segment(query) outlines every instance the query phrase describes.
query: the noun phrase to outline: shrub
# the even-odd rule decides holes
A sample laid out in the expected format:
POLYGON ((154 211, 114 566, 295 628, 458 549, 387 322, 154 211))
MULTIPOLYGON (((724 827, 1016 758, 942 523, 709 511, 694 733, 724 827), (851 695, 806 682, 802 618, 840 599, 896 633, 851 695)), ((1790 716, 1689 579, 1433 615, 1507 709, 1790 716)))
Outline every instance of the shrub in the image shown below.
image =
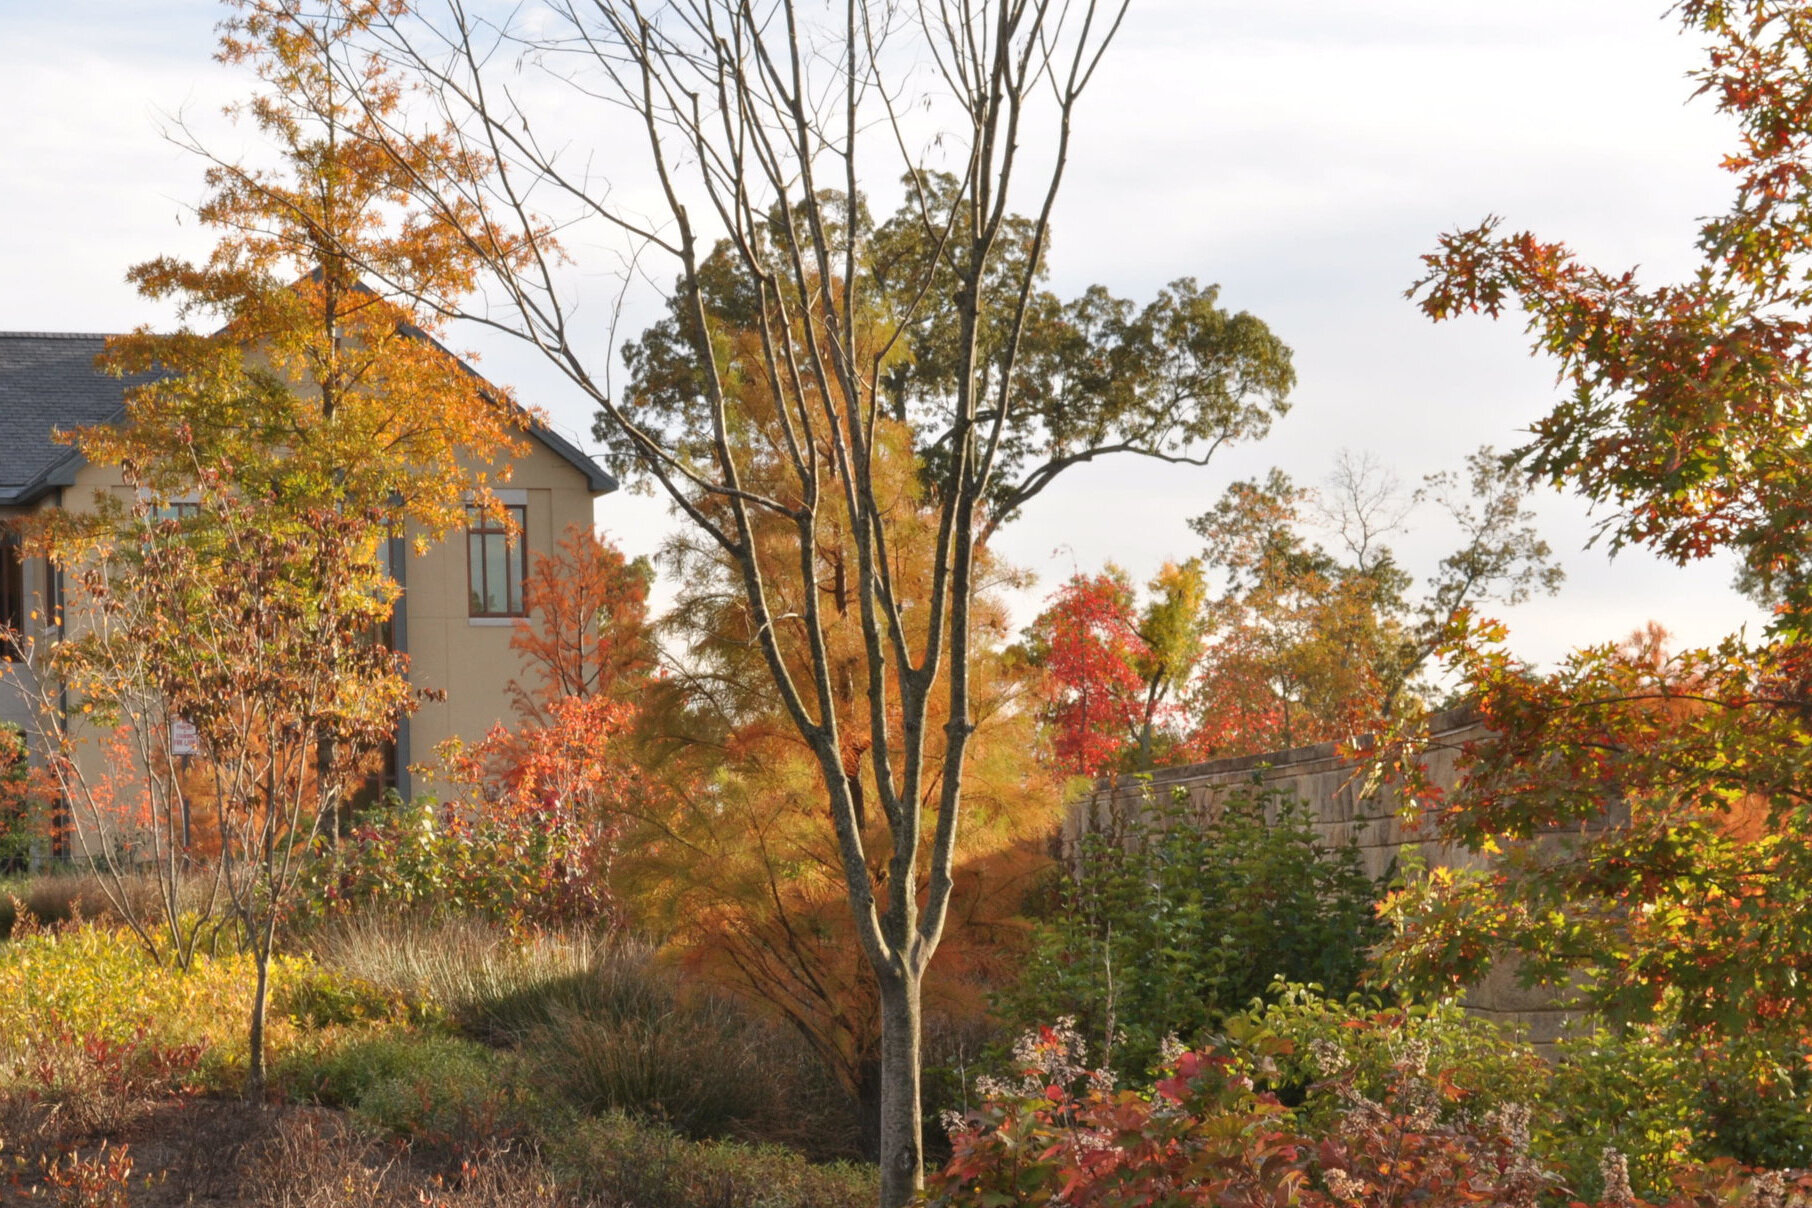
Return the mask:
POLYGON ((1747 1164, 1776 1169, 1812 1167, 1812 1037, 1781 1037, 1760 1033, 1719 1045, 1714 1055, 1700 1051, 1701 1076, 1690 1083, 1699 1089, 1695 1100, 1703 1120, 1702 1131, 1712 1140, 1717 1152, 1747 1164))
MULTIPOLYGON (((1383 1073, 1377 1097, 1361 1089, 1359 1073, 1336 1045, 1318 1041, 1312 1058, 1323 1076, 1316 1090, 1337 1100, 1339 1109, 1316 1121, 1260 1090, 1243 1071, 1255 1056, 1292 1056, 1294 1043, 1272 1033, 1250 1042, 1243 1056, 1210 1049, 1169 1053, 1155 1083, 1147 1090, 1115 1090, 1110 1074, 1082 1067, 1079 1036, 1062 1024, 1021 1042, 1019 1081, 987 1083, 982 1108, 952 1123, 953 1157, 929 1179, 928 1203, 936 1208, 1004 1208, 1008 1205, 1066 1205, 1075 1208, 1241 1208, 1289 1204, 1304 1208, 1445 1208, 1487 1203, 1522 1208, 1569 1197, 1564 1181, 1537 1153, 1527 1105, 1505 1104, 1488 1110, 1432 1063, 1427 1043, 1404 1040, 1383 1073)), ((1677 1166, 1666 1173, 1665 1202, 1678 1208, 1796 1203, 1812 1181, 1745 1171, 1727 1162, 1677 1166)), ((1595 1200, 1603 1208, 1637 1208, 1624 1159, 1614 1148, 1593 1156, 1603 1167, 1595 1200)))
POLYGON ((1807 1044, 1761 1031, 1739 1037, 1715 1038, 1670 1022, 1628 1026, 1615 1032, 1601 1027, 1560 1042, 1546 1101, 1554 1117, 1545 1143, 1555 1162, 1581 1191, 1595 1192, 1601 1175, 1589 1157, 1610 1146, 1627 1155, 1630 1181, 1638 1194, 1653 1196, 1669 1185, 1673 1171, 1683 1164, 1727 1159, 1762 1168, 1802 1168, 1812 1164, 1812 1073, 1807 1044))
POLYGON ((311 1051, 299 1047, 277 1063, 277 1080, 289 1095, 351 1110, 362 1119, 398 1135, 444 1145, 471 1146, 506 1139, 520 1128, 526 1094, 511 1058, 485 1046, 453 1037, 391 1029, 340 1036, 311 1051))
POLYGON ((565 1011, 532 1039, 532 1060, 544 1083, 577 1105, 595 1114, 616 1109, 670 1125, 689 1138, 724 1136, 779 1112, 776 1090, 785 1082, 784 1073, 765 1066, 760 1033, 743 1017, 720 1002, 681 1008, 676 1005, 660 1013, 599 1018, 565 1011))
POLYGON ((303 1030, 315 1031, 331 1028, 409 1020, 426 1020, 435 1013, 402 994, 341 971, 311 963, 298 967, 296 976, 277 989, 271 1000, 271 1009, 303 1030))
MULTIPOLYGON (((31 791, 27 744, 23 730, 15 724, 0 722, 0 876, 23 871, 28 866, 33 830, 32 825, 34 806, 31 791)), ((0 636, 0 646, 7 640, 0 636)))
POLYGON ((660 1126, 617 1112, 570 1122, 549 1135, 544 1147, 556 1170, 571 1180, 581 1191, 606 1203, 660 1208, 871 1208, 878 1196, 878 1175, 873 1167, 840 1163, 816 1165, 788 1148, 717 1140, 691 1142, 660 1126))
POLYGON ((1314 1087, 1325 1079, 1329 1063, 1338 1064, 1357 1091, 1375 1098, 1384 1095, 1405 1052, 1414 1049, 1420 1062, 1457 1090, 1469 1111, 1489 1111, 1516 1104, 1532 1104, 1547 1093, 1552 1067, 1498 1024, 1469 1013, 1453 1000, 1393 1007, 1357 993, 1341 998, 1323 993, 1319 986, 1274 982, 1266 998, 1224 1022, 1225 1040, 1250 1074, 1313 1122, 1324 1123, 1340 1110, 1338 1098, 1314 1087))
POLYGON ((1207 822, 1195 816, 1180 792, 1153 813, 1083 839, 1076 878, 1064 883, 1055 917, 1036 931, 1033 952, 1016 987, 997 1003, 1006 1024, 1016 1029, 1061 1016, 1072 1016, 1122 1072, 1138 1075, 1151 1066, 1166 1035, 1193 1041, 1283 979, 1319 983, 1338 997, 1356 987, 1370 947, 1381 934, 1371 912, 1376 886, 1362 873, 1355 847, 1329 849, 1318 840, 1306 808, 1295 798, 1256 788, 1230 797, 1207 822))
MULTIPOLYGON (((244 1022, 250 1017, 254 971, 249 957, 235 954, 199 958, 187 972, 153 961, 131 933, 97 924, 16 936, 0 950, 0 1003, 6 1003, 6 1026, 0 1029, 0 1082, 18 1082, 43 1050, 66 1044, 128 1046, 147 1053, 193 1048, 199 1055, 194 1077, 210 1088, 228 1086, 242 1074, 246 1057, 244 1022)), ((286 958, 273 963, 273 988, 280 988, 296 977, 301 963, 286 958)), ((285 1019, 270 1021, 270 1043, 278 1046, 294 1042, 294 1030, 285 1019)))
POLYGON ((1491 1021, 1470 1015, 1454 1002, 1389 1008, 1356 996, 1337 1001, 1303 986, 1279 985, 1271 1002, 1226 1022, 1227 1039, 1242 1068, 1293 1106, 1305 1129, 1325 1128, 1346 1110, 1343 1088, 1382 1100, 1407 1055, 1453 1093, 1435 1107, 1448 1124, 1510 1111, 1527 1111, 1532 1153, 1580 1197, 1596 1198, 1603 1192, 1602 1154, 1615 1149, 1635 1195, 1665 1199, 1696 1166, 1728 1160, 1774 1169, 1806 1166, 1812 1124, 1803 1049, 1770 1047, 1754 1036, 1741 1046, 1697 1040, 1687 1031, 1656 1024, 1616 1032, 1598 1029, 1560 1041, 1548 1062, 1491 1021))
POLYGON ((1083 1067, 1081 1038, 1067 1021, 1026 1038, 1016 1049, 1018 1082, 982 1082, 983 1105, 950 1125, 953 1154, 948 1164, 928 1180, 928 1205, 992 1208, 1023 1204, 1161 1204, 1177 1206, 1281 1202, 1307 1182, 1304 1141, 1292 1131, 1289 1111, 1272 1096, 1259 1094, 1225 1056, 1181 1053, 1149 1092, 1114 1091, 1112 1074, 1083 1067))
POLYGON ((306 925, 352 910, 391 906, 439 917, 476 916, 506 923, 517 931, 594 925, 611 913, 605 878, 612 832, 598 830, 569 809, 530 801, 448 803, 422 798, 406 805, 394 801, 365 814, 349 833, 311 865, 296 922, 306 925))

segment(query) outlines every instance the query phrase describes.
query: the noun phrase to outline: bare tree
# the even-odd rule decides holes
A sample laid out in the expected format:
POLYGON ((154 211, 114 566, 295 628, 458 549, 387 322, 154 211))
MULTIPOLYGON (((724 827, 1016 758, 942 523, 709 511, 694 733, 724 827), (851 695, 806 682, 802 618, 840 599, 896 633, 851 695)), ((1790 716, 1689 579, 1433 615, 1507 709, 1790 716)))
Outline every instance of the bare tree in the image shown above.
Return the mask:
MULTIPOLYGON (((859 940, 878 982, 882 1016, 881 1203, 904 1204, 921 1184, 920 985, 946 926, 970 732, 971 608, 979 543, 1066 468, 1118 450, 1200 465, 1223 442, 1262 433, 1291 384, 1287 353, 1255 318, 1216 310, 1213 290, 1180 280, 1143 313, 1095 291, 1058 316, 1039 284, 1077 108, 1123 18, 1127 0, 855 0, 820 7, 793 0, 557 0, 492 26, 460 0, 392 19, 371 50, 410 72, 464 141, 447 150, 467 168, 463 189, 423 189, 443 214, 469 214, 467 237, 491 266, 488 307, 434 297, 443 314, 476 319, 530 342, 595 402, 612 453, 654 480, 732 566, 748 609, 749 637, 821 771, 859 940), (632 263, 663 255, 678 272, 668 326, 682 352, 666 384, 611 392, 605 337, 585 331, 562 262, 586 241, 585 224, 618 233, 632 263), (647 154, 652 218, 598 177, 570 135, 591 115, 634 127, 647 154), (923 500, 908 531, 877 467, 903 444, 918 466, 923 500), (863 190, 903 178, 904 208, 882 228, 868 224, 863 190), (826 624, 860 624, 860 667, 833 665, 826 624), (932 566, 929 583, 903 579, 906 564, 932 566), (869 737, 858 751, 845 740, 857 716, 869 737), (894 541, 924 542, 908 560, 894 541), (538 109, 558 83, 557 108, 538 109)), ((420 140, 391 126, 398 152, 420 140)), ((299 0, 258 0, 279 11, 299 0)))

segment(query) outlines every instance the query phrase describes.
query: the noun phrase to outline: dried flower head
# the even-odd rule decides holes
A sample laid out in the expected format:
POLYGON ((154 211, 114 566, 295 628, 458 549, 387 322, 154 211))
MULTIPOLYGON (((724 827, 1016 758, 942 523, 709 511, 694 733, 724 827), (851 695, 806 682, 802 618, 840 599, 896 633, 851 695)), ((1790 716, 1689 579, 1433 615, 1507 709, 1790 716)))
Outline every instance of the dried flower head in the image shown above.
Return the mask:
POLYGON ((1613 1147, 1607 1146, 1600 1157, 1600 1169, 1603 1186, 1600 1202, 1610 1205, 1627 1206, 1636 1203, 1630 1182, 1627 1157, 1613 1147))

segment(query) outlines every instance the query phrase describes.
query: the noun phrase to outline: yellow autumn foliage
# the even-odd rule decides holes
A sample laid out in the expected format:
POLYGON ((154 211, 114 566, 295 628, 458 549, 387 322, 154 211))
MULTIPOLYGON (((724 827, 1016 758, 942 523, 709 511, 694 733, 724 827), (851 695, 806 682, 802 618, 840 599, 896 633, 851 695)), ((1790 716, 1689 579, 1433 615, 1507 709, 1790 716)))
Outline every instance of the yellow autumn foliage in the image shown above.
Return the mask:
MULTIPOLYGON (((105 1045, 166 1052, 191 1047, 197 1050, 204 1081, 232 1080, 246 1065, 246 1024, 252 1008, 255 978, 250 954, 230 953, 199 957, 186 972, 152 960, 139 940, 126 929, 89 925, 17 936, 0 946, 0 1003, 6 1004, 4 1026, 0 1026, 0 1083, 24 1079, 51 1051, 77 1046, 105 1045)), ((273 994, 306 976, 312 963, 298 958, 277 957, 271 967, 273 994)), ((279 1052, 296 1042, 297 1028, 275 1012, 269 1023, 271 1048, 279 1052)))

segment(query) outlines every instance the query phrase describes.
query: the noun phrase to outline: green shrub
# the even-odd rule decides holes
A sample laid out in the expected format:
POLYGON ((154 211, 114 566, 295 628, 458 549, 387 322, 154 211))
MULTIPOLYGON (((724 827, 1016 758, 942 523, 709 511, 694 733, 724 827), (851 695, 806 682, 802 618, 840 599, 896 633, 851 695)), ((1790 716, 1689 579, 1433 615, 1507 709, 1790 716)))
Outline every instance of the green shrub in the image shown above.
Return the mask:
POLYGON ((1736 1043, 1706 1041, 1677 1026, 1654 1024, 1611 1031, 1601 1028, 1563 1039, 1547 1061, 1499 1026, 1450 1002, 1390 1008, 1355 995, 1338 1001, 1305 986, 1279 985, 1271 1002, 1226 1022, 1226 1039, 1248 1073, 1294 1108, 1306 1127, 1321 1127, 1344 1110, 1347 1089, 1379 1099, 1408 1053, 1452 1094, 1440 1114, 1445 1121, 1514 1109, 1528 1111, 1533 1153, 1580 1198, 1596 1199, 1603 1193, 1601 1158, 1608 1147, 1623 1155, 1635 1194, 1657 1202, 1676 1193, 1680 1170, 1726 1159, 1766 1169, 1804 1168, 1812 1157, 1812 1103, 1804 1049, 1798 1044, 1768 1044, 1760 1034, 1736 1043))
POLYGON ((1453 1001, 1395 1006, 1355 993, 1340 998, 1323 993, 1320 987, 1279 981, 1247 1012, 1228 1017, 1223 1028, 1231 1051, 1247 1057, 1246 1070, 1312 1121, 1324 1120, 1340 1109, 1331 1087, 1314 1094, 1310 1089, 1330 1076, 1336 1064, 1355 1090, 1375 1098, 1384 1095, 1407 1051, 1465 1098, 1468 1111, 1490 1111, 1517 1104, 1534 1105, 1547 1091, 1552 1070, 1535 1051, 1494 1022, 1472 1014, 1453 1001))
POLYGON ((1670 1022, 1628 1026, 1618 1031, 1602 1028, 1560 1042, 1545 1102, 1554 1117, 1547 1144, 1555 1160, 1583 1192, 1597 1192, 1597 1168, 1583 1157, 1611 1145, 1628 1156, 1631 1181, 1640 1195, 1664 1187, 1669 1171, 1683 1162, 1728 1159, 1766 1169, 1803 1168, 1812 1163, 1812 1080, 1806 1041, 1772 1036, 1764 1030, 1733 1038, 1712 1038, 1670 1022))
POLYGON ((598 842, 597 828, 585 823, 576 812, 508 798, 477 803, 420 798, 406 804, 392 795, 386 803, 363 813, 349 833, 309 867, 303 919, 310 922, 397 903, 417 913, 450 918, 480 917, 508 924, 522 932, 597 924, 612 915, 602 864, 610 849, 598 842))
POLYGON ((271 1011, 287 1018, 300 1028, 315 1031, 329 1028, 409 1020, 424 1021, 434 1014, 428 1007, 410 1001, 405 995, 343 972, 312 963, 300 969, 292 980, 276 988, 271 999, 271 1011))
POLYGON ((1197 818, 1180 792, 1146 816, 1085 837, 1076 878, 1064 882, 1055 916, 1036 930, 1033 950, 1017 986, 996 1003, 1004 1022, 1015 1032, 1069 1016, 1123 1075, 1138 1076, 1152 1066, 1167 1035, 1191 1042, 1206 1035, 1226 1016, 1269 992, 1278 979, 1318 983, 1338 997, 1355 988, 1372 945, 1381 934, 1371 910, 1377 888, 1362 872, 1354 846, 1331 850, 1319 842, 1306 807, 1293 797, 1258 788, 1230 796, 1211 820, 1197 818))
POLYGON ((348 1109, 360 1118, 399 1135, 445 1144, 505 1139, 520 1126, 526 1094, 509 1055, 454 1037, 394 1029, 345 1035, 311 1052, 299 1047, 277 1064, 277 1079, 288 1095, 348 1109))
POLYGON ((780 1146, 685 1140, 668 1129, 617 1112, 569 1122, 551 1129, 542 1147, 555 1168, 587 1195, 608 1203, 660 1208, 871 1208, 878 1196, 878 1175, 873 1167, 845 1163, 813 1164, 795 1151, 780 1146))
POLYGON ((1722 1044, 1711 1061, 1701 1058, 1703 1072, 1695 1082, 1703 1132, 1716 1152, 1747 1164, 1771 1169, 1812 1168, 1812 1037, 1786 1038, 1760 1033, 1722 1044))

